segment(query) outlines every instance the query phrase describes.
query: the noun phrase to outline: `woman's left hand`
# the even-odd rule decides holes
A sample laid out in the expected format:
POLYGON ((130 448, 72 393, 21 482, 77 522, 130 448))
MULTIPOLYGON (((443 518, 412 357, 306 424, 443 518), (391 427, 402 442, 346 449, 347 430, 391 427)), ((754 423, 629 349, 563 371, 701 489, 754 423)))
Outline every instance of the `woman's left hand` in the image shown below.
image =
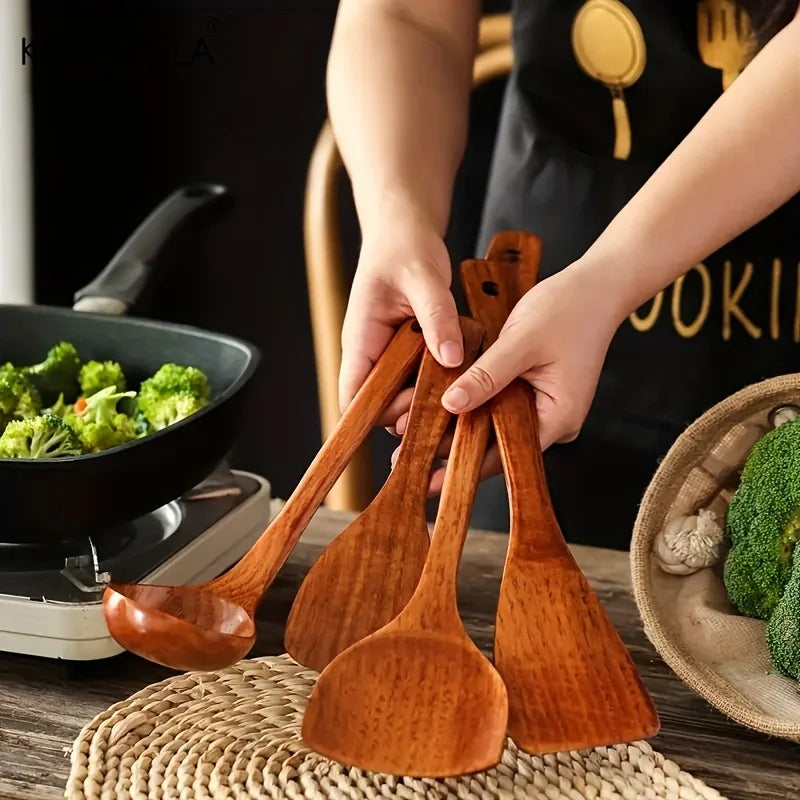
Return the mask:
MULTIPOLYGON (((459 414, 477 408, 497 394, 517 377, 527 380, 536 390, 540 445, 544 451, 554 443, 568 442, 577 438, 591 405, 607 350, 614 333, 622 318, 609 286, 603 290, 594 284, 590 272, 576 264, 544 280, 525 294, 510 314, 498 338, 468 370, 456 380, 443 397, 443 406, 453 413, 459 414)), ((499 455, 495 445, 488 453, 480 477, 484 479, 501 471, 499 455)), ((438 494, 443 483, 444 467, 433 472, 430 488, 431 494, 438 494)), ((408 415, 403 409, 394 426, 399 436, 405 431, 408 415)), ((445 458, 451 444, 447 438, 439 455, 445 458)))

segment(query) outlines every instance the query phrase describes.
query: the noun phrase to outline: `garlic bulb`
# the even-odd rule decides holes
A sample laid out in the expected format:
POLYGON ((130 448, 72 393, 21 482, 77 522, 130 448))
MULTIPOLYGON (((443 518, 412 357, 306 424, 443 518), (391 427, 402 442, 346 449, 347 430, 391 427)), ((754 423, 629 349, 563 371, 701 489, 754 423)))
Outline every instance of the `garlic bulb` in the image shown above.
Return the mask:
POLYGON ((770 416, 771 416, 771 421, 774 427, 777 428, 785 423, 794 421, 800 414, 800 408, 792 405, 788 405, 774 409, 770 416))
POLYGON ((724 531, 715 513, 708 509, 700 509, 697 514, 674 517, 657 535, 654 542, 654 552, 661 568, 665 571, 673 574, 688 575, 715 564, 721 559, 724 531))

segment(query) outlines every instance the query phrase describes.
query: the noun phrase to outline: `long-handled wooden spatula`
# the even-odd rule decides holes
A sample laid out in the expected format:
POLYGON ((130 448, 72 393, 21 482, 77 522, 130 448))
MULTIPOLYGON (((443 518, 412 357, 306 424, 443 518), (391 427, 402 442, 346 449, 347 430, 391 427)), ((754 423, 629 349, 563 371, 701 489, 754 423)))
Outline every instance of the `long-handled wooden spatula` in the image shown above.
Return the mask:
POLYGON ((321 671, 339 653, 392 620, 409 601, 418 583, 428 552, 430 540, 426 518, 426 500, 432 466, 451 415, 440 403, 444 391, 472 362, 480 346, 484 330, 470 318, 461 319, 465 361, 461 367, 448 369, 440 365, 426 348, 416 381, 406 429, 394 468, 374 500, 326 549, 303 581, 289 615, 285 635, 285 649, 300 664, 321 671))
POLYGON ((407 607, 391 623, 338 655, 321 674, 308 703, 302 731, 306 745, 329 758, 364 769, 420 777, 445 777, 474 772, 494 766, 500 758, 506 741, 508 705, 506 689, 498 673, 468 637, 459 616, 456 591, 457 570, 489 432, 488 408, 459 417, 428 557, 418 587, 407 607))
MULTIPOLYGON (((530 753, 545 753, 628 742, 655 735, 659 729, 659 718, 629 653, 564 541, 550 501, 538 438, 538 422, 534 392, 527 382, 517 379, 489 403, 510 498, 509 547, 502 580, 496 620, 494 651, 495 665, 505 681, 509 696, 509 734, 520 748, 530 753)), ((507 263, 466 261, 462 264, 461 277, 470 308, 486 329, 486 346, 498 338, 502 324, 519 297, 512 296, 507 263)))

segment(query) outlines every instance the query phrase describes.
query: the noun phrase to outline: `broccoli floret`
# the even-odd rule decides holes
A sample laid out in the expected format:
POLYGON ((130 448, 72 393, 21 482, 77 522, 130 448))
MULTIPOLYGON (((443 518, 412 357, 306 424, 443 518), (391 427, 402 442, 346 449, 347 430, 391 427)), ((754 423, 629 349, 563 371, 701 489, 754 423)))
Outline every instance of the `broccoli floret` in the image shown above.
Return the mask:
POLYGON ((194 396, 177 394, 161 398, 151 399, 146 404, 146 418, 154 430, 160 430, 185 418, 199 411, 206 403, 194 396))
POLYGON ((37 389, 25 375, 10 364, 0 366, 0 418, 7 422, 15 418, 20 419, 28 419, 37 415, 41 408, 41 400, 37 389))
POLYGON ((739 487, 732 498, 727 512, 726 529, 732 545, 725 562, 723 577, 729 597, 740 613, 767 621, 778 604, 790 580, 793 552, 800 536, 800 417, 769 432, 753 446, 744 466, 739 487))
POLYGON ((43 411, 45 412, 61 418, 64 418, 73 411, 73 406, 64 402, 64 397, 62 392, 53 405, 43 411))
POLYGON ((81 363, 76 348, 71 343, 62 341, 50 349, 44 361, 35 365, 24 367, 22 371, 31 379, 45 402, 52 402, 61 393, 67 398, 72 399, 78 394, 78 375, 81 367, 81 363))
POLYGON ((204 372, 194 366, 184 366, 171 363, 166 363, 160 367, 154 375, 142 382, 139 392, 140 397, 149 395, 163 397, 175 394, 186 394, 206 402, 210 400, 210 388, 208 379, 204 372))
POLYGON ((135 392, 116 392, 115 387, 107 387, 85 399, 85 407, 68 415, 66 419, 80 437, 86 449, 95 452, 121 445, 136 438, 136 427, 133 419, 117 410, 117 405, 121 399, 135 396, 135 392))
POLYGON ((117 391, 124 392, 126 388, 126 379, 121 366, 118 362, 108 360, 100 361, 93 360, 86 363, 81 367, 78 378, 82 395, 86 397, 93 395, 102 389, 109 387, 115 387, 117 391))
POLYGON ((767 644, 773 663, 780 673, 800 680, 800 547, 795 547, 792 568, 788 584, 769 621, 767 628, 767 644))
POLYGON ((138 394, 137 403, 139 410, 154 430, 160 430, 197 412, 210 402, 210 388, 208 379, 204 372, 195 367, 178 365, 169 363, 162 366, 153 376, 142 383, 138 394))
POLYGON ((84 449, 78 436, 61 418, 49 414, 43 414, 30 419, 10 421, 0 437, 0 458, 52 458, 82 455, 84 449))

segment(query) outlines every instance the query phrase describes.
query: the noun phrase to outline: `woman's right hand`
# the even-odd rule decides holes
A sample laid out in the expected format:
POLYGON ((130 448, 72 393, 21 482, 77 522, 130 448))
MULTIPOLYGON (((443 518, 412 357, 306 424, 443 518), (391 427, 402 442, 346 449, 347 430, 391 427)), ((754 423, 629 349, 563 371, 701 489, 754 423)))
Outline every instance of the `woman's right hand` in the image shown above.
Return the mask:
MULTIPOLYGON (((444 367, 457 367, 463 362, 463 343, 456 305, 450 289, 452 271, 447 247, 437 231, 412 212, 382 216, 391 223, 381 225, 378 231, 364 231, 360 256, 351 291, 342 331, 342 356, 339 383, 339 397, 342 410, 348 406, 401 323, 415 316, 422 329, 426 344, 434 356, 444 367)), ((408 409, 412 389, 407 389, 399 395, 385 413, 381 423, 391 428, 399 415, 408 409)))

